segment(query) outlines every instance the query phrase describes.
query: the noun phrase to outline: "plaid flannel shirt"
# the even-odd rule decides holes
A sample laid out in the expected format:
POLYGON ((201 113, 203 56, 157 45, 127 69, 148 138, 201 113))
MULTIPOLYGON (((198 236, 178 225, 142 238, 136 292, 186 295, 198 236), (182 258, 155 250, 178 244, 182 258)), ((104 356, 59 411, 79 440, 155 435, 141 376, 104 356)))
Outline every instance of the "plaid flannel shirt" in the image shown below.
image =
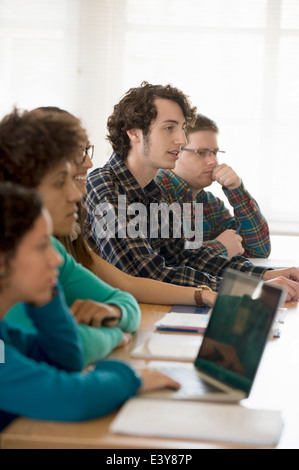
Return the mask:
MULTIPOLYGON (((89 174, 87 184, 87 192, 83 202, 87 211, 85 231, 87 240, 93 250, 105 259, 123 271, 135 276, 146 277, 179 285, 194 286, 201 284, 207 285, 217 291, 224 269, 228 267, 262 277, 267 267, 256 267, 248 260, 240 256, 236 256, 231 259, 216 253, 214 249, 206 246, 195 249, 185 249, 185 240, 183 236, 176 238, 177 234, 172 234, 172 227, 170 222, 170 236, 165 238, 158 236, 151 236, 150 225, 153 221, 149 216, 151 204, 159 204, 164 201, 160 190, 153 179, 144 189, 140 186, 119 156, 113 153, 109 161, 101 168, 95 169, 89 174), (139 207, 138 224, 136 224, 136 212, 132 213, 129 206, 136 203, 139 207), (127 231, 133 227, 140 231, 138 236, 128 236, 127 231), (119 206, 119 196, 126 199, 125 208, 119 206)), ((164 218, 159 216, 159 234, 163 233, 165 222, 164 218)))
MULTIPOLYGON (((169 204, 176 202, 182 206, 185 203, 203 203, 203 245, 218 249, 220 253, 227 255, 225 247, 215 238, 227 229, 235 229, 241 224, 240 235, 243 237, 242 244, 245 250, 243 256, 255 258, 266 258, 269 256, 271 249, 268 224, 261 213, 257 203, 248 192, 242 183, 238 189, 229 190, 223 187, 223 191, 234 211, 234 217, 221 200, 213 195, 213 194, 202 189, 197 196, 195 201, 193 201, 192 190, 186 182, 170 170, 164 169, 158 172, 156 181, 162 192, 163 197, 167 200, 169 204)), ((190 217, 188 223, 191 223, 192 215, 190 210, 189 213, 185 212, 185 216, 190 217)))

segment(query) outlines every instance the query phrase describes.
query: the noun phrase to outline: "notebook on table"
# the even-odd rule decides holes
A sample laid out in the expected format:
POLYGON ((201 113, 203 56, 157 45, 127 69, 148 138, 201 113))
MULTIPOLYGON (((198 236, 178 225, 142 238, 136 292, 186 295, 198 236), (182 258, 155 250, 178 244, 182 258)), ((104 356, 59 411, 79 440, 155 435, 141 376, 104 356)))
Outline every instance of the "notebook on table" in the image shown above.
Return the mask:
POLYGON ((285 300, 286 296, 285 290, 265 283, 258 278, 233 270, 229 269, 225 271, 216 301, 211 313, 210 319, 194 363, 190 363, 151 361, 147 367, 157 369, 172 377, 181 384, 181 389, 174 391, 169 389, 149 393, 142 396, 148 398, 237 402, 249 396, 267 341, 271 335, 271 331, 278 309, 285 300))

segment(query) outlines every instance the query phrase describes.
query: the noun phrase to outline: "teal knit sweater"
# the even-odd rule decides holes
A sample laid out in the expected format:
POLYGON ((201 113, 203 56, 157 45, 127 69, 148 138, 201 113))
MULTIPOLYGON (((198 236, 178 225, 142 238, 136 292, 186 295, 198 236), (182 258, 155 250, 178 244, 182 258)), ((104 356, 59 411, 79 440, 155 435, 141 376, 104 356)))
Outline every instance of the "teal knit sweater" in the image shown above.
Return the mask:
MULTIPOLYGON (((103 303, 116 305, 121 309, 122 315, 121 320, 117 327, 103 327, 97 328, 88 326, 82 324, 78 325, 80 338, 82 343, 85 365, 96 362, 105 357, 121 342, 123 336, 121 331, 132 332, 136 331, 140 323, 141 314, 138 304, 134 297, 130 294, 114 288, 104 282, 91 272, 75 261, 73 257, 69 255, 64 247, 57 239, 53 237, 51 242, 62 257, 63 262, 60 267, 59 282, 63 290, 68 307, 77 299, 89 299, 103 303)), ((17 304, 5 315, 5 320, 9 325, 20 326, 30 331, 35 331, 34 325, 30 318, 26 315, 23 304, 17 304)))
POLYGON ((0 362, 0 431, 18 415, 26 416, 32 418, 59 421, 78 421, 90 419, 107 414, 118 408, 123 402, 136 393, 141 384, 141 380, 131 367, 123 362, 112 360, 103 360, 96 364, 93 371, 85 373, 81 372, 84 362, 81 342, 79 336, 79 332, 74 319, 65 303, 63 294, 58 288, 58 293, 50 303, 43 307, 35 308, 26 304, 23 305, 23 313, 31 322, 34 327, 35 331, 31 332, 10 326, 6 321, 0 321, 0 338, 4 345, 4 362, 0 362))

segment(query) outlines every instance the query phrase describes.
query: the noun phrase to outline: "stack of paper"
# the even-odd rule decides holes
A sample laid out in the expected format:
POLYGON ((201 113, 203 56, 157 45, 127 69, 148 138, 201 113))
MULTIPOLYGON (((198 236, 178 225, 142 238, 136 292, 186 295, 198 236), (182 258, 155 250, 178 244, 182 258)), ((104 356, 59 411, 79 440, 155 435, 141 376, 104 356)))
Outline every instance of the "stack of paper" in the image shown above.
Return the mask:
POLYGON ((140 397, 130 399, 121 409, 112 423, 110 428, 112 432, 124 434, 149 436, 171 438, 190 439, 251 444, 267 446, 277 445, 283 425, 280 411, 251 409, 239 405, 203 403, 197 402, 150 399, 140 397))
POLYGON ((206 306, 202 307, 195 305, 187 305, 177 304, 172 306, 169 312, 170 313, 174 312, 175 313, 184 313, 203 314, 207 314, 211 313, 212 309, 211 308, 206 306))
POLYGON ((189 336, 191 335, 163 334, 153 333, 140 345, 133 350, 131 354, 132 357, 150 358, 172 360, 172 359, 186 361, 194 361, 198 353, 200 345, 202 341, 202 337, 197 335, 189 336))
POLYGON ((166 314, 163 318, 156 322, 155 325, 158 330, 175 331, 194 332, 203 333, 206 329, 211 315, 202 314, 176 313, 172 312, 166 314))

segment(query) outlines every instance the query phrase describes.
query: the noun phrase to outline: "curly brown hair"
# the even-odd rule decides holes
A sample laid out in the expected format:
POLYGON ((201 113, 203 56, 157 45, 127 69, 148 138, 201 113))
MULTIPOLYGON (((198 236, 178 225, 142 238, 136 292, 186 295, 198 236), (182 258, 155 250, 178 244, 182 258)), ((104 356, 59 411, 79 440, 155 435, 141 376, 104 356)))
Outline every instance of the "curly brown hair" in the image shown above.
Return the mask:
MULTIPOLYGON (((78 206, 78 216, 77 223, 79 223, 81 230, 76 239, 72 241, 70 236, 55 235, 58 240, 64 245, 69 254, 71 254, 76 261, 81 264, 89 270, 94 271, 94 265, 93 260, 91 256, 86 242, 83 236, 83 228, 86 210, 82 207, 81 202, 77 204, 78 206)), ((62 113, 71 114, 65 110, 55 106, 45 106, 37 108, 44 112, 62 113)))
POLYGON ((167 99, 176 102, 182 109, 186 122, 192 121, 197 107, 192 107, 188 97, 183 92, 169 84, 164 86, 160 85, 152 85, 145 81, 139 87, 129 89, 117 105, 115 105, 112 115, 108 118, 107 125, 108 132, 107 139, 110 142, 115 153, 123 160, 127 157, 130 147, 130 140, 126 131, 135 128, 142 129, 144 137, 148 135, 149 130, 151 123, 157 118, 157 109, 155 105, 156 98, 167 99))
POLYGON ((4 181, 8 180, 29 187, 37 187, 48 171, 56 166, 62 161, 75 159, 82 143, 88 140, 86 132, 82 126, 80 120, 70 114, 65 113, 49 112, 46 113, 41 110, 37 109, 22 112, 14 108, 13 112, 4 117, 0 123, 0 181, 4 181))
POLYGON ((6 276, 9 269, 10 261, 14 256, 18 247, 26 233, 31 230, 36 220, 40 215, 42 211, 42 201, 36 190, 8 182, 0 182, 0 255, 6 270, 6 276))
POLYGON ((86 268, 94 272, 95 270, 94 262, 91 255, 86 241, 83 235, 84 226, 84 222, 86 215, 86 210, 81 203, 78 203, 78 217, 77 221, 81 229, 81 233, 79 233, 76 239, 72 241, 70 236, 55 236, 64 246, 70 255, 72 255, 75 260, 86 268))

